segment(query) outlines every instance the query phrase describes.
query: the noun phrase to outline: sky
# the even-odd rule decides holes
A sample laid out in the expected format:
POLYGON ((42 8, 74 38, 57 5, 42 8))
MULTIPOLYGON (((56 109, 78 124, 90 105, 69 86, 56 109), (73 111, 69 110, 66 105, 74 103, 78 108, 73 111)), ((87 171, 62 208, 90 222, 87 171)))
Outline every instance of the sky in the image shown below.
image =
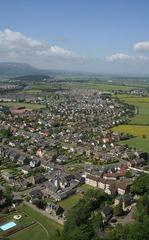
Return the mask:
POLYGON ((39 68, 52 69, 58 69, 113 74, 149 74, 149 0, 0 0, 0 61, 19 62, 25 62, 39 68))

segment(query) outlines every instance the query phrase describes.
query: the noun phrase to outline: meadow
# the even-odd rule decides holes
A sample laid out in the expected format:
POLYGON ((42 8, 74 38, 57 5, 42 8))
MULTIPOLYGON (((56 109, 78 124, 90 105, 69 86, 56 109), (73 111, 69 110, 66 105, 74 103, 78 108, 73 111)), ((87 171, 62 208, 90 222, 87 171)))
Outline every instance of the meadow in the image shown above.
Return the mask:
POLYGON ((136 107, 137 113, 130 121, 130 124, 145 125, 149 125, 149 97, 138 97, 127 95, 117 95, 118 98, 123 101, 131 105, 134 105, 136 107))
POLYGON ((149 97, 142 97, 126 95, 117 95, 118 98, 123 101, 131 105, 132 105, 136 106, 137 114, 133 117, 130 120, 129 124, 127 125, 121 125, 113 128, 112 130, 115 131, 127 133, 132 134, 134 137, 130 139, 125 141, 121 141, 121 143, 126 144, 127 144, 132 147, 149 152, 149 97))
POLYGON ((42 108, 43 108, 46 106, 42 104, 27 103, 19 102, 1 102, 0 105, 6 106, 12 108, 16 108, 25 107, 27 109, 36 110, 42 108))

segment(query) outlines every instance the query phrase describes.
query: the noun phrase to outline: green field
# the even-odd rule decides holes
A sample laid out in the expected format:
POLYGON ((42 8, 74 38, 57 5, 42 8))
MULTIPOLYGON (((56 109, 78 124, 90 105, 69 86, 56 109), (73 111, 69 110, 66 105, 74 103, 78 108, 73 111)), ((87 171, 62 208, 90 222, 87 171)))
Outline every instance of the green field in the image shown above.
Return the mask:
POLYGON ((8 238, 11 240, 29 240, 27 239, 36 240, 51 240, 49 239, 55 240, 57 237, 57 231, 61 231, 62 227, 61 225, 48 218, 47 218, 36 211, 27 206, 21 206, 23 207, 19 207, 18 210, 21 213, 26 214, 34 221, 36 221, 36 224, 33 225, 28 228, 18 232, 10 237, 8 238))
POLYGON ((13 235, 8 239, 13 240, 27 240, 29 239, 36 240, 40 239, 38 240, 42 239, 43 240, 48 240, 48 239, 47 235, 42 227, 38 224, 35 224, 30 227, 31 228, 25 229, 13 235))
POLYGON ((121 141, 121 143, 129 145, 131 147, 135 148, 139 150, 143 150, 149 153, 149 138, 144 139, 140 137, 134 137, 136 138, 132 138, 130 139, 125 141, 121 141))
POLYGON ((123 101, 129 104, 136 106, 137 112, 137 113, 134 117, 130 119, 130 121, 128 125, 121 125, 113 128, 112 130, 115 131, 127 133, 131 134, 135 137, 125 141, 121 141, 121 143, 126 144, 127 144, 132 147, 149 152, 149 97, 142 97, 126 95, 117 95, 118 98, 123 101))
POLYGON ((77 202, 81 199, 81 195, 79 194, 75 194, 66 199, 59 202, 59 205, 66 210, 69 210, 70 209, 77 204, 77 202))
MULTIPOLYGON (((82 194, 78 193, 75 194, 66 199, 59 202, 60 206, 64 208, 65 210, 69 210, 70 209, 77 204, 77 203, 83 196, 82 194)), ((84 191, 85 192, 86 192, 91 189, 92 189, 92 187, 86 184, 82 184, 84 185, 80 186, 80 189, 84 191)))
POLYGON ((143 137, 144 134, 148 139, 149 137, 149 126, 135 125, 120 125, 118 126, 113 128, 113 131, 117 131, 123 133, 123 132, 125 133, 129 133, 133 135, 135 137, 143 137))
POLYGON ((21 102, 1 102, 0 105, 7 106, 7 107, 16 108, 25 107, 27 109, 37 110, 38 109, 46 107, 44 106, 46 105, 38 104, 25 103, 21 102))
POLYGON ((83 84, 83 82, 79 83, 75 82, 70 82, 68 83, 64 83, 63 86, 70 88, 80 88, 93 89, 97 89, 103 91, 121 90, 128 90, 132 89, 132 87, 123 85, 106 84, 98 83, 88 83, 84 82, 83 84))
POLYGON ((132 105, 136 106, 137 110, 137 115, 136 115, 131 119, 130 124, 147 125, 149 125, 149 97, 138 97, 127 95, 117 95, 119 98, 121 100, 131 105, 132 105))
POLYGON ((35 95, 41 93, 42 91, 43 90, 35 89, 31 89, 27 90, 22 90, 18 92, 21 93, 22 93, 34 95, 35 93, 35 95))

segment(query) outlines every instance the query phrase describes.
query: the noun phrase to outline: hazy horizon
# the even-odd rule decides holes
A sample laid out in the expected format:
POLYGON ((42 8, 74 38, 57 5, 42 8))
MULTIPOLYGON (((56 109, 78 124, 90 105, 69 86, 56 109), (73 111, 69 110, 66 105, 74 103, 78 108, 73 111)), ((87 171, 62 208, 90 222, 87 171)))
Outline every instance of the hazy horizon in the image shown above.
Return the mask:
POLYGON ((60 70, 88 72, 103 74, 131 74, 136 75, 149 74, 149 41, 148 26, 149 18, 148 13, 149 3, 147 0, 139 1, 125 1, 120 0, 104 1, 72 1, 64 0, 60 2, 58 0, 54 1, 49 1, 45 0, 44 3, 40 1, 27 1, 22 4, 16 0, 12 1, 6 0, 2 0, 0 11, 1 16, 0 29, 0 61, 17 62, 23 62, 28 63, 38 68, 60 70))

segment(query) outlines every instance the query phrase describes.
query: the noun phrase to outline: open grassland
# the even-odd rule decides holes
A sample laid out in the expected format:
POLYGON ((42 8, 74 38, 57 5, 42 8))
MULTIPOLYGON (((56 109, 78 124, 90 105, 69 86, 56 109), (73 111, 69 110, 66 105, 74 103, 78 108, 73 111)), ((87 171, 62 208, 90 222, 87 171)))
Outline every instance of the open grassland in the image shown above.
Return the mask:
POLYGON ((126 144, 127 144, 132 147, 149 152, 149 97, 142 97, 126 95, 117 95, 118 98, 123 101, 129 104, 136 106, 137 112, 137 113, 134 117, 130 119, 130 121, 128 125, 121 125, 113 128, 112 130, 115 131, 127 133, 132 134, 134 137, 130 139, 125 141, 121 141, 121 143, 126 144))
POLYGON ((42 90, 38 89, 30 89, 26 90, 22 90, 18 91, 20 93, 29 94, 34 95, 38 94, 42 92, 42 90))
POLYGON ((27 109, 36 110, 42 108, 43 108, 46 106, 42 104, 33 104, 29 103, 17 102, 0 102, 0 105, 6 106, 12 108, 16 108, 25 107, 27 109))
POLYGON ((103 91, 121 90, 129 90, 133 88, 130 86, 123 85, 107 84, 98 83, 86 82, 73 82, 69 81, 71 82, 50 83, 44 84, 35 84, 31 86, 32 88, 32 90, 46 90, 56 88, 66 88, 71 89, 75 88, 88 89, 97 89, 103 91))
POLYGON ((118 98, 123 101, 131 105, 134 105, 136 107, 137 111, 137 115, 136 115, 131 119, 130 124, 147 125, 149 125, 149 97, 138 97, 127 95, 117 95, 118 98))
POLYGON ((11 240, 29 240, 27 239, 36 240, 48 240, 50 239, 55 240, 57 235, 57 232, 62 230, 62 226, 54 221, 47 218, 38 212, 27 206, 21 206, 23 207, 19 207, 18 210, 20 213, 27 214, 27 216, 31 217, 33 221, 36 221, 36 224, 33 225, 28 228, 21 231, 15 234, 10 237, 11 240))
POLYGON ((126 144, 130 146, 131 147, 135 148, 139 150, 143 150, 149 153, 149 138, 144 138, 146 139, 139 137, 134 137, 136 138, 132 138, 130 139, 125 141, 121 141, 122 144, 126 144))
POLYGON ((129 90, 133 87, 121 85, 108 84, 88 83, 83 82, 79 83, 75 82, 70 82, 68 83, 64 83, 64 86, 70 88, 80 88, 93 89, 97 89, 103 91, 121 90, 129 90))

